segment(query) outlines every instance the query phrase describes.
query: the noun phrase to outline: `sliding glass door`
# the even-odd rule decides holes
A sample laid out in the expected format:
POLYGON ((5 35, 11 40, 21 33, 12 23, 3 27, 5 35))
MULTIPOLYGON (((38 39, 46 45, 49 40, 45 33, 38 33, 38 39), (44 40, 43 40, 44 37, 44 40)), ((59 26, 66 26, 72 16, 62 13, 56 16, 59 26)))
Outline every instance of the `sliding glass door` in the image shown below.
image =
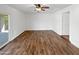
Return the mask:
POLYGON ((8 32, 8 15, 0 15, 0 47, 4 46, 8 41, 9 37, 8 32))

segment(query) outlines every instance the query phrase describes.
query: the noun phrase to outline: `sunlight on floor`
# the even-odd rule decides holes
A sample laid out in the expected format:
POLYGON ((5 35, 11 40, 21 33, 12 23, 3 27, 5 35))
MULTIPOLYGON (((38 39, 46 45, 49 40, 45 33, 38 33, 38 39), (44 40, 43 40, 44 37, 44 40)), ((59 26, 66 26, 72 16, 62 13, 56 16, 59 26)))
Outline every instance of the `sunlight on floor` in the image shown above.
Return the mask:
POLYGON ((0 46, 1 46, 7 42, 8 40, 8 32, 0 32, 0 46))

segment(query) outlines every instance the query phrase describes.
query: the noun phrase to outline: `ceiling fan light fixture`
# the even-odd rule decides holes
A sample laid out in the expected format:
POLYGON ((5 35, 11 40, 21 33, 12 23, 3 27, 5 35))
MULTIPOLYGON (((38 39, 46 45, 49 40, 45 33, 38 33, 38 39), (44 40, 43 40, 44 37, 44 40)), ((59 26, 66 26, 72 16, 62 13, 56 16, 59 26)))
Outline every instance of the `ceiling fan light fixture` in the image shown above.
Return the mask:
POLYGON ((34 4, 36 8, 36 11, 41 12, 41 11, 45 11, 45 9, 49 9, 49 7, 42 4, 34 4))
POLYGON ((41 8, 36 8, 36 11, 42 11, 41 8))

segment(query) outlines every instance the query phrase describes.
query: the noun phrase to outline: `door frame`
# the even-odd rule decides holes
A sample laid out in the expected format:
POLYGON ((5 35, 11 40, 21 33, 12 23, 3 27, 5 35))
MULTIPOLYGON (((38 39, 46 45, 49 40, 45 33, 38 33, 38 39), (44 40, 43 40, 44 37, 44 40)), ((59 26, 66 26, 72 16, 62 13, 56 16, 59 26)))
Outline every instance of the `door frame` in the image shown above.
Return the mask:
MULTIPOLYGON (((64 13, 67 13, 68 12, 70 14, 70 11, 66 11, 62 13, 62 35, 63 35, 63 15, 64 15, 64 13)), ((70 16, 69 16, 69 19, 68 22, 69 22, 69 27, 70 27, 70 16)), ((70 31, 68 33, 69 33, 70 31)), ((69 29, 68 30, 69 30, 69 29)), ((69 35, 69 34, 68 34, 69 35)))
POLYGON ((8 41, 1 46, 0 45, 0 49, 6 45, 10 42, 10 23, 11 25, 10 20, 10 15, 6 14, 4 14, 8 16, 8 41))

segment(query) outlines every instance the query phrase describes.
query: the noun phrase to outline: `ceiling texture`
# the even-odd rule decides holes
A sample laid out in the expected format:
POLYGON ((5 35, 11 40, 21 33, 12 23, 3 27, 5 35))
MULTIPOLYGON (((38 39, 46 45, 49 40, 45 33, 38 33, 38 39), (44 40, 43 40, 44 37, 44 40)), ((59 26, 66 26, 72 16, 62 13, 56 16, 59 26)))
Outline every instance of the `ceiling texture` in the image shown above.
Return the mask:
MULTIPOLYGON (((35 9, 35 5, 33 4, 9 4, 8 6, 12 7, 21 11, 25 13, 37 13, 37 11, 35 9)), ((40 11, 43 13, 48 13, 46 12, 51 13, 52 13, 56 11, 60 10, 71 5, 72 4, 46 4, 44 5, 49 6, 49 9, 44 10, 46 11, 40 11)))

